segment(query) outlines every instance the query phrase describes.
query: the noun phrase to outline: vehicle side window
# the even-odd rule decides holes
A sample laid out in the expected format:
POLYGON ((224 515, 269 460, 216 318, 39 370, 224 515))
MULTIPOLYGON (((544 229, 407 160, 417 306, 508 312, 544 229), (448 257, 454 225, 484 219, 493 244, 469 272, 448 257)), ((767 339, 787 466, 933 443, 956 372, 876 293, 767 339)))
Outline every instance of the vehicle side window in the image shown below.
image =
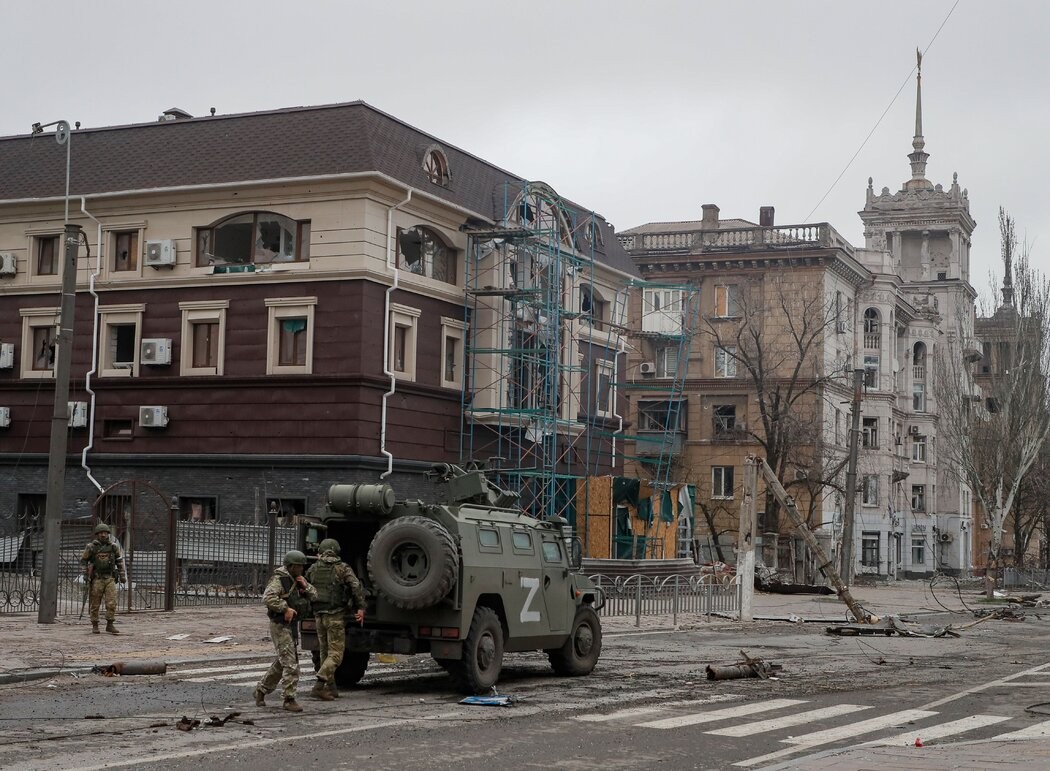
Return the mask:
POLYGON ((561 563, 561 551, 559 543, 554 541, 544 541, 542 546, 544 559, 546 562, 557 563, 561 563))
POLYGON ((530 553, 533 549, 531 536, 528 532, 518 531, 514 531, 512 538, 512 542, 515 549, 529 551, 530 553))
POLYGON ((490 528, 478 528, 478 541, 481 548, 486 551, 501 551, 499 534, 497 530, 490 528))

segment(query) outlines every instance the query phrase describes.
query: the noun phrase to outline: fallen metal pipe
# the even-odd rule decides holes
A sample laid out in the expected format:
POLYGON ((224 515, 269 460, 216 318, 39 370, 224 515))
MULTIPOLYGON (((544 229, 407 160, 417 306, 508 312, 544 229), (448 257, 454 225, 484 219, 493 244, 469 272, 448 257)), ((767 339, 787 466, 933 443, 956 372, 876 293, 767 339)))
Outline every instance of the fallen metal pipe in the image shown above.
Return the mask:
POLYGON ((101 665, 93 667, 93 671, 107 676, 118 675, 137 675, 166 674, 167 662, 159 661, 133 661, 129 662, 119 662, 108 665, 101 665))
POLYGON ((757 671, 750 666, 745 664, 741 665, 729 665, 719 666, 707 665, 706 670, 708 680, 724 680, 759 677, 757 671))

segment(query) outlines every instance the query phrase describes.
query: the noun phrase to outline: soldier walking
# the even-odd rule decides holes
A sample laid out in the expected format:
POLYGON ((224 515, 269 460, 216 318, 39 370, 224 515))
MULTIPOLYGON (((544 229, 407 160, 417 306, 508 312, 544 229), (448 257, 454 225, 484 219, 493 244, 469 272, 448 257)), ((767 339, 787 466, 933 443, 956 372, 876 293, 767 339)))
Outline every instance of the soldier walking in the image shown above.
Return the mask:
POLYGON ((318 599, 313 602, 320 653, 322 661, 317 672, 317 682, 311 691, 311 696, 327 702, 339 697, 334 673, 343 661, 345 645, 346 610, 350 610, 356 623, 363 623, 365 615, 365 599, 361 584, 351 568, 340 559, 340 545, 335 539, 326 538, 318 545, 319 559, 307 572, 308 581, 317 589, 318 599))
POLYGON ((302 707, 296 702, 296 694, 300 673, 296 643, 298 635, 297 623, 301 616, 309 613, 311 601, 317 599, 317 592, 303 575, 308 559, 300 550, 289 550, 284 557, 283 566, 277 568, 264 590, 263 599, 270 621, 270 635, 277 653, 277 657, 254 690, 256 706, 265 706, 265 696, 274 690, 280 682, 284 699, 283 709, 294 712, 302 712, 302 707))
POLYGON ((99 634, 99 608, 104 598, 106 608, 106 632, 116 635, 120 633, 115 626, 117 595, 116 583, 124 584, 128 581, 120 547, 111 540, 111 530, 108 524, 100 523, 94 529, 95 538, 89 542, 82 554, 83 574, 89 593, 89 611, 93 634, 99 634))

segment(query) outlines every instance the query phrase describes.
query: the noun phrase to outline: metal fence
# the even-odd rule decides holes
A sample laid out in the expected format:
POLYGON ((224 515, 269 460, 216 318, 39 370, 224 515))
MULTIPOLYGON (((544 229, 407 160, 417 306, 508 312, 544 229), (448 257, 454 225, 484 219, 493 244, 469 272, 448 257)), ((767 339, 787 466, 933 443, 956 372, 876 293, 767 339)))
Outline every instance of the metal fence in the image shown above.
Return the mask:
POLYGON ((675 624, 679 614, 710 616, 715 613, 733 613, 738 610, 739 582, 735 576, 719 576, 710 574, 699 576, 673 575, 665 577, 651 577, 640 575, 621 577, 609 577, 598 574, 590 577, 603 594, 605 602, 599 612, 600 616, 613 617, 634 616, 636 625, 641 626, 641 617, 671 615, 675 624))

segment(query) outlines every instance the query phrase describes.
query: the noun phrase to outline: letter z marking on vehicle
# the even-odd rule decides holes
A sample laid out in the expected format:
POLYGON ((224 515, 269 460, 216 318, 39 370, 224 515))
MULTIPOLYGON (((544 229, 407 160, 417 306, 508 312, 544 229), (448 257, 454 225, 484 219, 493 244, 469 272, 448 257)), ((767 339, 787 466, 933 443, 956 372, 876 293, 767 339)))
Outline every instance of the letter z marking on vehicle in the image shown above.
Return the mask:
POLYGON ((520 619, 522 623, 536 622, 540 621, 541 616, 539 611, 529 609, 532 602, 539 588, 539 578, 523 576, 520 579, 520 584, 522 588, 527 588, 529 591, 521 610, 520 619))

